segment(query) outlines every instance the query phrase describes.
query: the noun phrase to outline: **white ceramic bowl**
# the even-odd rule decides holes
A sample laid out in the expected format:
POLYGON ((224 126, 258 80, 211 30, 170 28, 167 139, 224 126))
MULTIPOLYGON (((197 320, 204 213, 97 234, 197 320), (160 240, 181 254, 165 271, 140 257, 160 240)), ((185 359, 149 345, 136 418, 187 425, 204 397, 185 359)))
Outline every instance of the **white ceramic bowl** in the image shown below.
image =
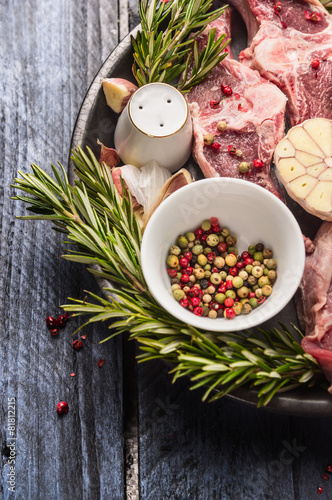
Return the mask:
POLYGON ((271 318, 282 310, 291 299, 298 287, 304 270, 305 252, 301 231, 298 224, 290 210, 274 195, 259 186, 243 180, 223 178, 214 178, 197 181, 180 189, 166 199, 156 210, 147 224, 142 241, 141 258, 143 273, 150 291, 159 304, 175 317, 183 322, 202 329, 220 332, 242 330, 256 326, 271 318), (166 268, 166 260, 170 246, 174 245, 178 236, 199 227, 203 220, 213 217, 218 217, 221 227, 228 227, 238 240, 237 245, 240 254, 250 245, 261 242, 268 248, 272 249, 278 264, 277 272, 278 277, 273 287, 273 292, 266 302, 247 315, 240 315, 231 320, 223 318, 212 319, 205 317, 199 317, 182 307, 172 296, 170 280, 166 268))

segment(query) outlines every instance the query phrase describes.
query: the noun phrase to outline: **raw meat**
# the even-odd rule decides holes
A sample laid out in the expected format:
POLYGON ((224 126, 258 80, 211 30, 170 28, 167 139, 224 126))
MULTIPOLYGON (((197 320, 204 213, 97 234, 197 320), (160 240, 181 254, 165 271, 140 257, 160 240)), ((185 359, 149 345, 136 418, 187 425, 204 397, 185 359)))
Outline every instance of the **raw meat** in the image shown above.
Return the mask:
POLYGON ((258 70, 262 76, 279 86, 288 98, 288 108, 291 124, 295 125, 301 123, 306 119, 319 117, 332 118, 332 18, 318 0, 284 0, 278 3, 281 9, 279 14, 275 12, 276 1, 272 0, 231 0, 231 2, 242 14, 250 32, 250 37, 253 37, 253 28, 252 15, 259 22, 259 29, 249 48, 240 53, 239 60, 248 67, 258 70), (319 67, 315 69, 310 64, 318 58, 319 67), (313 12, 316 17, 317 21, 307 19, 313 12))
MULTIPOLYGON (((193 120, 194 130, 194 139, 193 154, 205 177, 231 177, 249 180, 267 189, 279 197, 281 192, 274 184, 271 179, 270 164, 274 149, 283 136, 284 132, 284 119, 286 99, 282 92, 274 85, 261 77, 258 72, 252 70, 233 59, 230 50, 229 55, 217 66, 203 82, 195 86, 187 96, 193 120), (218 101, 222 98, 221 85, 230 86, 233 92, 232 97, 224 97, 216 108, 211 107, 210 100, 218 101), (206 134, 212 134, 221 148, 217 149, 204 145, 203 139, 206 134), (247 175, 240 173, 238 168, 241 161, 249 162, 251 168, 247 175), (234 146, 237 150, 241 150, 243 154, 242 158, 229 154, 228 145, 234 146), (227 123, 227 130, 223 132, 218 130, 217 125, 221 120, 227 123), (261 159, 264 163, 264 167, 260 168, 253 167, 254 159, 261 159)), ((209 26, 216 27, 218 37, 222 33, 230 34, 230 10, 209 26)), ((207 30, 197 39, 200 52, 207 41, 207 30)))
MULTIPOLYGON (((307 254, 305 268, 300 287, 302 302, 303 315, 301 319, 304 323, 306 336, 302 341, 302 346, 305 351, 315 357, 321 366, 328 380, 332 383, 332 264, 332 222, 324 222, 321 226, 313 242, 305 237, 305 242, 307 254)), ((332 384, 328 392, 332 392, 332 384)))

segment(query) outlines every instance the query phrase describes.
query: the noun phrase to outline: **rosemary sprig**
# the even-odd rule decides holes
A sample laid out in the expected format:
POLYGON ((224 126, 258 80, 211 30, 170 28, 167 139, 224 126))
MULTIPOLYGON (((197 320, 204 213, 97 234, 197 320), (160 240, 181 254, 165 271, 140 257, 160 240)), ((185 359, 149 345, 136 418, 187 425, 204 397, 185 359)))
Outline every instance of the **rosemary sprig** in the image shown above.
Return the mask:
POLYGON ((320 0, 320 1, 331 14, 332 12, 332 1, 328 0, 320 0))
POLYGON ((70 299, 71 303, 62 307, 77 316, 86 315, 91 316, 85 325, 99 321, 112 321, 110 327, 113 331, 104 341, 129 330, 132 338, 138 341, 142 352, 139 356, 139 361, 146 361, 157 358, 173 362, 174 381, 183 376, 189 376, 193 383, 192 388, 205 387, 204 399, 215 400, 245 384, 258 389, 258 406, 266 405, 276 393, 289 390, 298 386, 310 386, 324 381, 322 371, 313 357, 306 353, 283 324, 280 329, 261 331, 259 335, 249 332, 226 334, 216 334, 200 331, 177 320, 156 303, 146 287, 140 264, 141 230, 134 214, 131 197, 123 185, 123 199, 119 196, 113 182, 111 173, 105 164, 101 166, 89 148, 86 154, 78 147, 72 157, 76 167, 77 180, 74 187, 70 185, 66 174, 60 163, 60 171, 52 165, 55 180, 36 165, 32 165, 33 174, 20 173, 21 177, 16 179, 14 187, 28 194, 13 197, 29 204, 28 209, 35 214, 18 218, 49 220, 53 222, 54 228, 66 234, 68 239, 65 243, 71 245, 63 258, 92 266, 91 272, 121 285, 121 289, 105 289, 110 295, 108 300, 87 292, 93 301, 70 299))
POLYGON ((224 50, 230 40, 224 42, 225 34, 215 40, 215 29, 210 34, 207 47, 199 55, 197 43, 192 35, 196 36, 204 30, 207 25, 222 15, 227 5, 210 12, 213 0, 169 0, 168 2, 155 0, 139 0, 139 10, 142 30, 137 33, 136 39, 132 36, 133 55, 134 59, 133 72, 139 86, 153 82, 161 82, 170 83, 176 80, 184 71, 184 76, 178 86, 182 92, 187 92, 197 83, 203 79, 227 54, 224 50), (191 75, 188 79, 188 67, 192 67, 191 75), (162 29, 166 23, 166 28, 162 29))

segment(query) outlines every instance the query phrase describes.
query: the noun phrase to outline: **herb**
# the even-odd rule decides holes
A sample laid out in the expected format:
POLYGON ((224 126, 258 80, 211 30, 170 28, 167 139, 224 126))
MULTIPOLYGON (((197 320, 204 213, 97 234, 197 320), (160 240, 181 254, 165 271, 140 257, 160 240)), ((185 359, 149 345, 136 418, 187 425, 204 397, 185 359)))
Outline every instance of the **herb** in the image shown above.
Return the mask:
POLYGON ((207 25, 221 16, 227 5, 209 13, 213 0, 171 0, 167 1, 147 0, 139 0, 139 10, 142 30, 137 32, 137 37, 131 39, 134 52, 134 59, 133 72, 139 86, 153 82, 160 82, 171 83, 183 73, 181 80, 176 86, 183 92, 187 92, 196 84, 205 78, 217 64, 221 62, 227 54, 224 50, 230 40, 224 42, 225 34, 215 40, 216 28, 210 30, 206 46, 200 54, 195 37, 203 31, 207 25))
POLYGON ((175 319, 157 304, 147 289, 140 265, 141 230, 134 214, 131 197, 123 185, 123 199, 119 195, 113 183, 110 170, 105 165, 101 166, 89 148, 87 155, 79 147, 73 154, 77 179, 72 187, 61 164, 62 177, 57 167, 52 166, 56 181, 36 165, 32 165, 33 174, 20 173, 21 177, 16 179, 14 187, 25 192, 28 196, 18 195, 13 198, 30 204, 28 209, 36 214, 18 218, 50 220, 55 224, 54 228, 66 234, 71 247, 63 258, 89 265, 91 272, 121 285, 121 289, 104 289, 109 295, 108 300, 87 292, 92 301, 74 299, 62 308, 76 316, 92 315, 86 325, 93 322, 112 320, 110 327, 113 331, 103 342, 129 330, 132 338, 138 341, 142 352, 139 356, 140 362, 158 358, 173 363, 174 380, 188 375, 193 383, 192 388, 204 387, 206 391, 202 399, 215 400, 247 383, 258 390, 258 406, 266 405, 276 393, 289 390, 299 386, 311 386, 317 383, 324 383, 324 377, 316 360, 305 352, 286 327, 267 331, 260 330, 260 334, 245 332, 229 334, 213 334, 195 329, 175 319))
POLYGON ((327 10, 331 13, 332 13, 332 1, 328 0, 320 0, 320 1, 327 10))

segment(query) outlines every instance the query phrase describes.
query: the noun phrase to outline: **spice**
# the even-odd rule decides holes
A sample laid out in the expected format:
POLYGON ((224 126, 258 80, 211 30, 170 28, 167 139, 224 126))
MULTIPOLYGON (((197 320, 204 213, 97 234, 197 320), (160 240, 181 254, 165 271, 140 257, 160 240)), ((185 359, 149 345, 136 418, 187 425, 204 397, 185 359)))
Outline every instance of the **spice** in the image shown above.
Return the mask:
POLYGON ((317 12, 310 12, 307 10, 305 10, 305 16, 306 20, 309 20, 313 22, 317 22, 321 21, 322 15, 321 13, 317 12))
POLYGON ((250 163, 245 162, 241 162, 238 167, 240 172, 242 173, 246 173, 248 172, 250 167, 249 164, 250 163))
POLYGON ((67 414, 68 412, 69 406, 68 408, 68 403, 64 402, 65 401, 60 401, 57 405, 57 411, 59 415, 63 414, 67 414))
POLYGON ((205 145, 209 146, 213 144, 214 140, 214 136, 211 134, 206 134, 205 136, 204 134, 203 140, 205 145))
POLYGON ((75 340, 72 345, 73 345, 74 349, 78 351, 83 347, 83 342, 80 340, 75 340))
POLYGON ((236 247, 237 237, 231 234, 227 227, 222 227, 215 216, 208 220, 204 220, 199 228, 186 233, 187 238, 180 234, 176 242, 182 245, 181 254, 174 256, 174 245, 170 247, 167 263, 168 267, 176 258, 178 263, 176 268, 166 267, 169 275, 176 271, 176 278, 170 276, 171 280, 171 289, 174 299, 183 307, 192 312, 197 316, 204 316, 213 319, 223 317, 229 320, 240 314, 248 314, 266 300, 272 292, 272 287, 277 277, 275 269, 277 265, 271 249, 267 248, 260 242, 254 245, 250 245, 247 251, 242 252, 240 256, 236 247), (184 239, 188 242, 192 240, 193 246, 184 248, 184 239))
POLYGON ((210 106, 212 109, 217 107, 220 103, 220 101, 216 100, 210 100, 210 106))
POLYGON ((217 150, 222 146, 220 144, 215 142, 215 144, 214 142, 211 146, 212 149, 217 150))
POLYGON ((318 69, 320 64, 320 63, 319 59, 314 59, 311 63, 311 67, 314 69, 318 69))
POLYGON ((59 330, 56 328, 52 328, 54 329, 50 329, 50 334, 53 336, 57 336, 59 334, 59 330))
POLYGON ((226 86, 225 86, 221 84, 221 91, 226 97, 230 97, 231 96, 233 92, 231 88, 232 87, 226 86))
POLYGON ((254 167, 256 168, 260 168, 264 167, 264 162, 260 159, 255 159, 253 163, 254 167))
POLYGON ((229 145, 228 148, 228 152, 233 155, 237 154, 236 153, 236 149, 233 145, 229 145))
POLYGON ((50 316, 46 318, 47 327, 50 329, 52 329, 59 325, 58 324, 57 319, 51 316, 50 316))
POLYGON ((223 121, 219 121, 217 125, 218 130, 223 132, 224 131, 227 129, 227 123, 223 121))

